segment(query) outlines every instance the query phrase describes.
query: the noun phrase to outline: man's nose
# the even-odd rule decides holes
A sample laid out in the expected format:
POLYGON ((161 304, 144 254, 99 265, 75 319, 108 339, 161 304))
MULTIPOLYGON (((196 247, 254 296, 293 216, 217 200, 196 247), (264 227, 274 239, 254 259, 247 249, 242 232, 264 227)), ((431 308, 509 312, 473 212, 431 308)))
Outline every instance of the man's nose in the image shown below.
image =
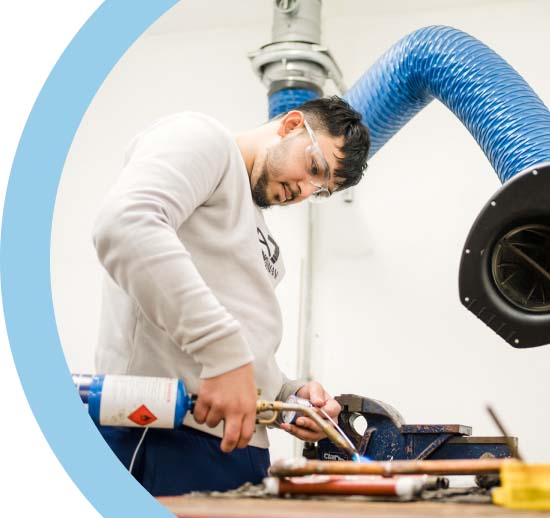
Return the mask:
POLYGON ((300 197, 301 199, 305 199, 309 197, 311 194, 317 190, 317 187, 311 183, 308 179, 304 179, 303 181, 299 182, 299 187, 301 192, 300 197))

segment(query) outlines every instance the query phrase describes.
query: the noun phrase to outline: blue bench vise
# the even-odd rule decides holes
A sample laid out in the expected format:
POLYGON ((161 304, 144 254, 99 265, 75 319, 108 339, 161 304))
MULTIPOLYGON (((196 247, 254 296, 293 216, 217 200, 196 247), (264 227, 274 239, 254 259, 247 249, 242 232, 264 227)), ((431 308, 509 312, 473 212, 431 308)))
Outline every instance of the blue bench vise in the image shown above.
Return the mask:
MULTIPOLYGON (((490 455, 497 458, 517 456, 517 438, 493 437, 472 437, 472 427, 455 424, 406 424, 398 411, 389 404, 369 398, 351 394, 343 394, 335 398, 343 408, 339 416, 339 425, 355 445, 361 455, 366 456, 373 460, 442 459, 475 459, 490 455), (358 433, 353 423, 361 417, 366 420, 367 425, 363 434, 358 433)), ((306 443, 303 454, 306 458, 324 460, 350 460, 349 455, 336 447, 326 438, 316 444, 306 443)))

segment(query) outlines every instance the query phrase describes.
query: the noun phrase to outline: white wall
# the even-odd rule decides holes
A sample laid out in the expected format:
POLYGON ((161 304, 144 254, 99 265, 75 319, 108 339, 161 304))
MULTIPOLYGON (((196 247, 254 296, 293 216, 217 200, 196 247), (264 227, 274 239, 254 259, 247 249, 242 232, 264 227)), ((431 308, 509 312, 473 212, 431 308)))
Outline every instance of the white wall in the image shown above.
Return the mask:
MULTIPOLYGON (((550 425, 543 401, 550 384, 547 368, 550 347, 515 351, 462 307, 458 300, 457 275, 462 245, 475 216, 500 183, 472 137, 448 110, 435 101, 412 121, 374 157, 351 205, 338 197, 319 209, 316 242, 313 371, 333 394, 352 392, 371 396, 394 405, 410 423, 459 423, 473 426, 475 435, 497 435, 484 410, 484 402, 491 401, 510 429, 519 436, 523 452, 531 460, 550 460, 542 430, 550 425)), ((188 109, 210 112, 235 132, 262 123, 267 113, 265 90, 251 70, 245 54, 270 40, 271 1, 248 0, 236 2, 185 0, 164 16, 122 58, 94 99, 75 138, 65 166, 59 190, 52 234, 52 287, 60 336, 71 371, 91 371, 99 310, 101 273, 89 238, 94 215, 108 187, 116 180, 125 145, 134 134, 162 114, 188 109)), ((548 104, 550 97, 550 74, 541 59, 547 46, 549 6, 544 0, 466 2, 425 0, 415 2, 395 1, 373 7, 372 2, 345 0, 324 0, 323 34, 350 86, 380 54, 406 33, 425 25, 446 24, 465 30, 491 46, 517 69, 548 104)), ((289 375, 295 374, 301 260, 305 254, 306 206, 268 211, 268 222, 282 243, 288 273, 279 293, 287 327, 278 360, 289 375)), ((274 457, 292 454, 290 438, 274 433, 274 457)))

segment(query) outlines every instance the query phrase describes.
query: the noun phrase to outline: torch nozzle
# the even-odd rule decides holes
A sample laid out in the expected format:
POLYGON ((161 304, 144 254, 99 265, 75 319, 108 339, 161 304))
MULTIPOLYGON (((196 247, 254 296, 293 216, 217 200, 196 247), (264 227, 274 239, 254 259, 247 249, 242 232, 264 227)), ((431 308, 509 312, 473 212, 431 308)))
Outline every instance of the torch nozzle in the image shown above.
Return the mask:
POLYGON ((258 423, 268 425, 276 422, 279 412, 284 411, 294 411, 306 415, 316 423, 330 440, 337 446, 349 455, 353 459, 358 458, 358 452, 354 445, 337 424, 328 414, 321 409, 293 403, 287 403, 279 401, 275 401, 257 400, 257 413, 267 412, 269 411, 274 414, 268 419, 259 419, 258 423), (319 410, 323 413, 324 418, 315 411, 319 410))

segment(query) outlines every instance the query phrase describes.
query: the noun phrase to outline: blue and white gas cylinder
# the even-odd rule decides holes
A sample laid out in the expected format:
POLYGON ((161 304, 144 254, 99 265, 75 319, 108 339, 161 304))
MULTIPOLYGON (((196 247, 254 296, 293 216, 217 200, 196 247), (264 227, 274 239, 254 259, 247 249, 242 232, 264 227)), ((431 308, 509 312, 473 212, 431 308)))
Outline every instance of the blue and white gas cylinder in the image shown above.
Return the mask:
POLYGON ((88 405, 88 412, 96 424, 104 426, 142 427, 174 429, 181 426, 188 411, 193 412, 195 396, 188 394, 185 386, 182 381, 176 378, 167 378, 120 375, 103 375, 73 374, 73 380, 83 402, 88 405))

